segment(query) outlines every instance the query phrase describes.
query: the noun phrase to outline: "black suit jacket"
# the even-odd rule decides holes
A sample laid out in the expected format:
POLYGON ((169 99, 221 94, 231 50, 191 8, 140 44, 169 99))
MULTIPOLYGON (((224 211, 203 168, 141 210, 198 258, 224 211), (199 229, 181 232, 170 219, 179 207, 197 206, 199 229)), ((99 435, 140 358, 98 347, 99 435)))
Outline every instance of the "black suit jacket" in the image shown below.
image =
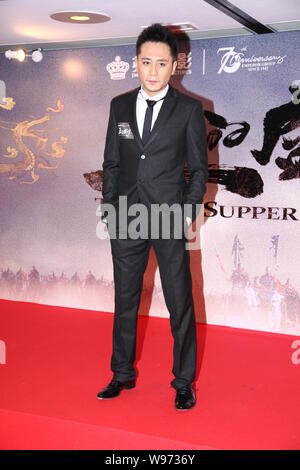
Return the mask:
MULTIPOLYGON (((139 88, 111 99, 110 113, 105 145, 103 169, 103 203, 110 203, 117 207, 119 196, 127 196, 128 206, 137 202, 144 203, 149 210, 151 204, 169 204, 178 203, 201 204, 206 190, 206 184, 208 173, 206 133, 201 102, 180 92, 169 85, 169 89, 154 125, 149 139, 144 147, 139 134, 136 118, 136 101, 139 88), (184 166, 186 162, 190 177, 187 185, 184 174, 184 166)), ((196 216, 195 206, 193 206, 193 221, 196 216)))

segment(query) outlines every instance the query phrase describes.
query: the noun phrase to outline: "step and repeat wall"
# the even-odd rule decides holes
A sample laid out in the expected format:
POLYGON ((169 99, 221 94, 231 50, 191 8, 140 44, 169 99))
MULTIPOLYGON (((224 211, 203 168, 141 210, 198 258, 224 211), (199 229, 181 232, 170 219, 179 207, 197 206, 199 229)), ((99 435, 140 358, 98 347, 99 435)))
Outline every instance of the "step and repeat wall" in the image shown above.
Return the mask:
MULTIPOLYGON (((209 180, 204 202, 204 221, 201 226, 201 250, 192 244, 190 252, 197 320, 213 324, 290 334, 300 334, 300 251, 298 247, 299 234, 300 166, 300 67, 299 32, 284 33, 180 42, 177 73, 172 77, 172 86, 202 101, 205 115, 209 164, 209 180)), ((113 271, 109 237, 100 221, 103 155, 110 101, 112 97, 140 86, 134 64, 135 45, 118 46, 44 52, 43 62, 34 63, 29 56, 23 64, 0 55, 0 298, 113 312, 114 304, 113 271)), ((156 259, 152 249, 145 277, 140 314, 159 316, 169 316, 164 301, 156 259)))

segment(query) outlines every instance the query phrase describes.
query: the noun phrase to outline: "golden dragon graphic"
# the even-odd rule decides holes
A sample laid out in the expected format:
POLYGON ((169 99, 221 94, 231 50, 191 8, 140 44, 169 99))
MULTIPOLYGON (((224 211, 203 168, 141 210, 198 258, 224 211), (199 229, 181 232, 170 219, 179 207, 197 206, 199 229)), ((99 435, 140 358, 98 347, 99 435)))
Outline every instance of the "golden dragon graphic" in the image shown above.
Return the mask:
MULTIPOLYGON (((4 157, 12 160, 17 158, 20 152, 23 158, 20 162, 4 163, 0 163, 0 174, 7 174, 9 179, 12 180, 17 178, 16 174, 23 175, 30 172, 31 181, 20 181, 20 184, 34 184, 39 180, 40 176, 35 172, 39 169, 53 170, 59 168, 59 162, 53 165, 49 164, 46 158, 48 156, 60 160, 65 156, 65 146, 68 141, 67 137, 61 136, 59 140, 52 143, 50 152, 46 149, 49 137, 45 135, 45 131, 39 129, 35 129, 35 126, 43 124, 50 121, 50 114, 63 112, 64 107, 59 97, 55 108, 47 107, 45 115, 37 119, 23 121, 16 123, 15 127, 11 128, 0 125, 0 127, 8 130, 12 132, 13 137, 16 147, 7 146, 7 153, 4 157), (37 155, 25 144, 24 137, 29 137, 35 140, 38 151, 37 155), (38 133, 44 133, 39 137, 38 133)), ((11 96, 4 98, 4 104, 0 104, 0 108, 8 110, 13 109, 16 104, 11 96)), ((0 121, 10 125, 10 122, 0 121)))

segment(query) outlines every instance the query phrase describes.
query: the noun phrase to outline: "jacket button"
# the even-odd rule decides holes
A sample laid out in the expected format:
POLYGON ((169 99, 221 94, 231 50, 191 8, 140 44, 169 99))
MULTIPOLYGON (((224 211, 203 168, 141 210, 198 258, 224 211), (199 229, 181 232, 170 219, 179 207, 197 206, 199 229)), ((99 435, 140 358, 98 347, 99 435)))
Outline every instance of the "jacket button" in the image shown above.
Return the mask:
POLYGON ((139 158, 144 159, 147 157, 145 155, 140 155, 142 156, 139 158))

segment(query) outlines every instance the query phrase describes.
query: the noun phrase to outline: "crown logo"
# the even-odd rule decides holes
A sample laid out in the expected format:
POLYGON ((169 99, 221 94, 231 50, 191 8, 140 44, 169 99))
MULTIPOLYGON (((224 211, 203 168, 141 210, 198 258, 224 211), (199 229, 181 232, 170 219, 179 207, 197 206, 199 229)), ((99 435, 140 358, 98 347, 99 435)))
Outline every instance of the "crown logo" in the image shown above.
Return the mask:
POLYGON ((125 79, 126 72, 128 71, 129 67, 129 63, 125 62, 121 60, 120 56, 116 56, 114 61, 110 63, 107 65, 106 69, 110 75, 111 80, 118 80, 125 79))

